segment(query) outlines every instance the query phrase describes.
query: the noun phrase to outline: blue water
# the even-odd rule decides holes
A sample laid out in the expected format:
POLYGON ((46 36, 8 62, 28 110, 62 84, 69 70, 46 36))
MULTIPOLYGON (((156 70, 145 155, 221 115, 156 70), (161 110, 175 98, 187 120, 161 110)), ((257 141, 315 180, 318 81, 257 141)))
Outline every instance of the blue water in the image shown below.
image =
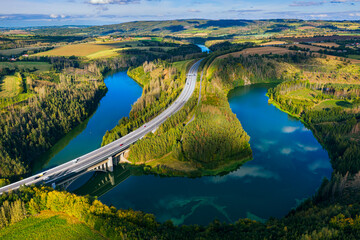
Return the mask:
POLYGON ((114 128, 122 117, 128 116, 131 109, 131 105, 142 95, 142 88, 133 80, 128 76, 126 71, 122 71, 117 73, 110 75, 105 78, 105 83, 108 89, 107 93, 101 100, 96 112, 92 115, 90 119, 66 136, 56 145, 45 154, 40 167, 35 168, 35 171, 41 168, 50 168, 76 158, 100 147, 101 146, 102 138, 107 130, 114 128))
POLYGON ((204 45, 198 44, 196 45, 201 48, 202 52, 205 52, 209 53, 210 51, 211 50, 204 45))
POLYGON ((170 219, 176 224, 207 224, 216 218, 222 221, 233 222, 240 218, 249 218, 261 221, 270 217, 282 217, 304 200, 315 193, 324 177, 330 178, 332 170, 327 153, 316 140, 311 132, 299 121, 290 117, 285 113, 268 104, 266 95, 268 84, 239 88, 231 93, 229 97, 230 106, 251 138, 250 144, 253 150, 254 159, 246 163, 237 170, 225 176, 204 177, 195 179, 183 178, 167 178, 152 176, 131 176, 123 182, 99 198, 104 203, 120 208, 130 208, 154 214, 160 222, 170 219))

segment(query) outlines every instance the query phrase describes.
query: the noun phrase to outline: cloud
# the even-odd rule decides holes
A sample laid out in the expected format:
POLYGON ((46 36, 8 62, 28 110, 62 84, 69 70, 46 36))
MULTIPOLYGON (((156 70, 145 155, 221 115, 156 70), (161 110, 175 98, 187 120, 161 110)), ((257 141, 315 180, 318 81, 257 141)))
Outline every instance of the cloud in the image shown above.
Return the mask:
POLYGON ((282 148, 280 152, 285 155, 288 155, 294 151, 290 148, 283 148, 283 150, 282 148))
POLYGON ((241 14, 250 13, 262 12, 264 10, 258 9, 251 9, 235 10, 234 9, 230 10, 224 11, 224 13, 237 13, 241 14))
POLYGON ((63 14, 57 15, 59 14, 50 14, 49 17, 53 19, 62 18, 62 19, 67 17, 67 16, 63 14))
POLYGON ((200 13, 201 11, 197 9, 189 9, 188 12, 195 13, 200 13))
POLYGON ((320 159, 321 160, 317 160, 309 164, 308 167, 309 170, 314 173, 315 172, 317 171, 315 170, 322 169, 331 169, 331 165, 329 161, 330 160, 326 160, 320 159))
POLYGON ((283 127, 282 130, 283 133, 292 133, 298 130, 299 128, 299 127, 285 126, 287 127, 283 127))
POLYGON ((304 126, 301 128, 302 133, 303 132, 307 132, 312 131, 304 126))
POLYGON ((298 143, 297 146, 304 151, 305 151, 309 152, 316 151, 319 149, 318 147, 308 146, 298 143))
POLYGON ((0 14, 0 19, 9 20, 48 20, 61 19, 70 18, 70 16, 67 16, 63 14, 49 14, 51 15, 45 14, 0 14))
POLYGON ((310 15, 310 17, 315 18, 324 18, 330 16, 327 14, 312 14, 314 15, 310 15))
POLYGON ((356 2, 360 2, 360 0, 333 0, 328 3, 338 4, 345 3, 354 4, 356 2))
POLYGON ((140 0, 89 0, 88 3, 94 5, 99 5, 114 4, 118 4, 123 5, 135 3, 140 3, 140 0))
POLYGON ((261 166, 241 166, 240 169, 225 176, 220 177, 218 176, 212 177, 211 176, 210 181, 214 183, 222 183, 232 178, 243 178, 248 177, 257 178, 274 179, 278 180, 280 178, 278 174, 268 170, 261 166))
POLYGON ((259 151, 264 152, 268 151, 270 149, 271 145, 273 145, 277 143, 276 141, 264 139, 260 139, 261 143, 255 145, 255 149, 256 147, 259 151))
POLYGON ((328 1, 295 1, 291 4, 288 6, 295 7, 302 7, 313 6, 317 6, 325 4, 349 4, 353 5, 357 2, 360 2, 360 0, 332 0, 328 1))
POLYGON ((294 7, 298 7, 311 6, 315 6, 322 5, 327 2, 325 1, 319 1, 321 2, 313 1, 294 1, 293 3, 288 6, 294 7))

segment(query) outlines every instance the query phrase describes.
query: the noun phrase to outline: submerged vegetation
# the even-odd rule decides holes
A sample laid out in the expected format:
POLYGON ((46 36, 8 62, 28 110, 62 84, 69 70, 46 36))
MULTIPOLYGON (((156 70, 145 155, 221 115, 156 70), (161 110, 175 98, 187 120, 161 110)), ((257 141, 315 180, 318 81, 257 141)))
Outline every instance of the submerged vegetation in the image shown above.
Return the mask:
MULTIPOLYGON (((50 232, 57 229, 65 230, 67 238, 76 238, 80 236, 95 238, 126 239, 252 239, 356 239, 360 237, 358 225, 360 220, 358 214, 360 206, 358 201, 348 202, 349 193, 353 200, 359 200, 359 194, 352 189, 346 188, 342 192, 346 197, 336 197, 329 200, 319 202, 320 197, 327 193, 340 194, 332 190, 331 183, 324 183, 321 189, 322 195, 306 201, 295 210, 291 211, 287 216, 281 219, 271 219, 263 223, 247 219, 241 219, 232 224, 222 223, 216 220, 206 226, 193 225, 185 226, 174 226, 170 220, 164 223, 157 222, 154 215, 131 210, 118 210, 113 207, 109 207, 96 200, 86 197, 79 196, 66 192, 61 192, 46 188, 24 188, 15 193, 1 195, 0 202, 0 237, 6 239, 19 236, 16 231, 21 232, 21 236, 34 236, 35 231, 41 235, 48 227, 50 232), (62 219, 69 219, 66 225, 62 219)), ((54 232, 55 236, 60 233, 54 232)))

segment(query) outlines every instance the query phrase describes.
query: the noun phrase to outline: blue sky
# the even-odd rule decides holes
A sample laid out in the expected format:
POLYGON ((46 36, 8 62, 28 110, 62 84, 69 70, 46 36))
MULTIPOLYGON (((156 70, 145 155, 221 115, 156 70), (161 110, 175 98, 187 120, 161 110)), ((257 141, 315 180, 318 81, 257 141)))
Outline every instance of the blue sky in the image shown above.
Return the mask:
POLYGON ((117 23, 139 20, 160 20, 201 18, 208 19, 254 19, 287 18, 331 20, 360 20, 360 0, 327 0, 299 1, 273 0, 271 1, 259 0, 244 1, 240 0, 187 0, 1 0, 0 17, 0 27, 42 26, 55 25, 99 25, 117 23))

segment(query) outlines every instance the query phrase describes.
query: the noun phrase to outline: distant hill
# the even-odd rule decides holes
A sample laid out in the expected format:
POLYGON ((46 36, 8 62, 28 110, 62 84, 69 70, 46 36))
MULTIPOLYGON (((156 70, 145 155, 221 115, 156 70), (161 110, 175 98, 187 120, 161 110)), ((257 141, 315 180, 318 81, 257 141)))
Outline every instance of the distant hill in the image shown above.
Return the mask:
POLYGON ((185 38, 194 37, 222 37, 245 36, 251 36, 260 37, 278 35, 286 36, 303 35, 303 36, 310 35, 345 34, 360 34, 360 21, 310 21, 287 19, 261 20, 215 20, 193 19, 191 20, 146 21, 139 21, 100 26, 83 27, 77 26, 52 27, 32 29, 28 30, 36 34, 47 35, 68 35, 91 36, 100 36, 111 35, 126 36, 145 35, 168 36, 185 38))

